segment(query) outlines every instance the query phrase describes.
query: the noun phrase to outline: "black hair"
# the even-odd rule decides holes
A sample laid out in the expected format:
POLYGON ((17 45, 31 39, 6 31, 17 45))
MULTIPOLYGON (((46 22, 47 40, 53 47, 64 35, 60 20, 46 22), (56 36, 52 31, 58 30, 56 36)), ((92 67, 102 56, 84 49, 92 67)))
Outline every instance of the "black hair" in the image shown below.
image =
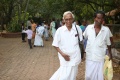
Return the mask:
POLYGON ((22 21, 21 25, 24 26, 24 23, 22 21))
POLYGON ((105 19, 105 12, 103 11, 96 11, 94 14, 94 18, 96 18, 97 14, 102 14, 104 19, 105 19))
POLYGON ((31 26, 28 26, 28 29, 31 29, 31 26))
POLYGON ((52 21, 55 21, 55 18, 52 18, 52 21))

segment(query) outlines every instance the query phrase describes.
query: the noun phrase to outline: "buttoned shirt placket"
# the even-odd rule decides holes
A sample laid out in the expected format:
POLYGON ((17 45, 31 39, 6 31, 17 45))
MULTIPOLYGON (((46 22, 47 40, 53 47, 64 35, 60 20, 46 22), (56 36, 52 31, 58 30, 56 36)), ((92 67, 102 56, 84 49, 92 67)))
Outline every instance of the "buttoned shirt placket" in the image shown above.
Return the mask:
POLYGON ((93 57, 95 50, 94 46, 95 48, 97 44, 95 44, 100 35, 104 35, 101 33, 104 31, 101 27, 101 29, 98 34, 96 37, 96 35, 94 27, 92 27, 92 29, 94 32, 94 39, 92 43, 93 48, 91 49, 93 49, 92 52, 93 50, 92 57, 93 57))

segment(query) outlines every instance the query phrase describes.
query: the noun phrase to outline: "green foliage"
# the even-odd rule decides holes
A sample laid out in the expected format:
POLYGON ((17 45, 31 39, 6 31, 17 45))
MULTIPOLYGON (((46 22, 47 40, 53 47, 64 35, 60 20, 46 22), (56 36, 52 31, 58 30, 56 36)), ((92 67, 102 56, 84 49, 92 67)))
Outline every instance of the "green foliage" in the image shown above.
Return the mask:
POLYGON ((78 19, 80 20, 85 19, 92 19, 93 17, 93 13, 98 10, 102 10, 106 12, 110 11, 118 7, 120 2, 119 0, 1 0, 0 3, 0 19, 2 19, 4 23, 8 23, 12 25, 13 25, 15 21, 17 25, 18 24, 20 20, 21 21, 26 22, 27 18, 28 20, 29 15, 31 15, 31 17, 36 17, 34 16, 38 13, 40 17, 46 20, 49 20, 54 17, 54 18, 59 19, 61 19, 64 12, 67 11, 72 11, 75 15, 77 20, 78 19), (13 19, 16 16, 19 18, 14 20, 13 21, 12 17, 13 19), (26 15, 26 12, 29 12, 29 14, 27 13, 26 15), (25 5, 29 4, 28 5, 28 6, 25 5), (2 16, 3 18, 3 19, 1 18, 2 16), (18 22, 16 22, 17 20, 18 22))
POLYGON ((13 22, 12 22, 7 26, 7 30, 6 28, 7 32, 20 32, 21 30, 21 26, 20 25, 13 22))
MULTIPOLYGON (((9 32, 20 32, 21 30, 21 22, 19 22, 19 17, 17 12, 15 15, 15 18, 14 16, 8 25, 7 24, 7 29, 5 29, 9 32)), ((27 21, 28 17, 32 17, 28 14, 30 13, 26 13, 25 21, 27 21)), ((24 18, 24 12, 23 11, 20 17, 22 21, 24 18)))

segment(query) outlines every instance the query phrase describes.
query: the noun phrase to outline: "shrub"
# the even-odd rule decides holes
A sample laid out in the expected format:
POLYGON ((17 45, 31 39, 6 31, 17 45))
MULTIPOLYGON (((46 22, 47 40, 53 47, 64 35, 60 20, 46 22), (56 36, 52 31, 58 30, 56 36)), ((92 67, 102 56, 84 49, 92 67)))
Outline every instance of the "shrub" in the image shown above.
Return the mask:
POLYGON ((6 26, 8 27, 6 28, 7 32, 20 32, 21 31, 21 27, 18 23, 12 22, 6 26))

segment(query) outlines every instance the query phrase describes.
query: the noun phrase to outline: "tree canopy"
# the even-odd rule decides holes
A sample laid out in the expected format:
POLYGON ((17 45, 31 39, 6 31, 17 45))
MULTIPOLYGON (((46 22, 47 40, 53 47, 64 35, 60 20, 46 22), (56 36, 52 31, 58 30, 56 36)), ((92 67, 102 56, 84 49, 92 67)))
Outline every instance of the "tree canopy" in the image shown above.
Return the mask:
POLYGON ((66 11, 72 11, 75 15, 77 20, 78 19, 92 19, 93 15, 94 12, 100 10, 104 10, 102 11, 106 12, 110 11, 116 8, 120 8, 120 1, 118 0, 1 0, 0 3, 0 19, 1 25, 5 24, 9 24, 12 21, 14 21, 13 19, 17 19, 18 20, 14 20, 18 22, 16 23, 24 22, 26 21, 28 17, 40 17, 46 20, 48 20, 54 17, 54 18, 59 19, 63 18, 62 17, 62 14, 66 11))

